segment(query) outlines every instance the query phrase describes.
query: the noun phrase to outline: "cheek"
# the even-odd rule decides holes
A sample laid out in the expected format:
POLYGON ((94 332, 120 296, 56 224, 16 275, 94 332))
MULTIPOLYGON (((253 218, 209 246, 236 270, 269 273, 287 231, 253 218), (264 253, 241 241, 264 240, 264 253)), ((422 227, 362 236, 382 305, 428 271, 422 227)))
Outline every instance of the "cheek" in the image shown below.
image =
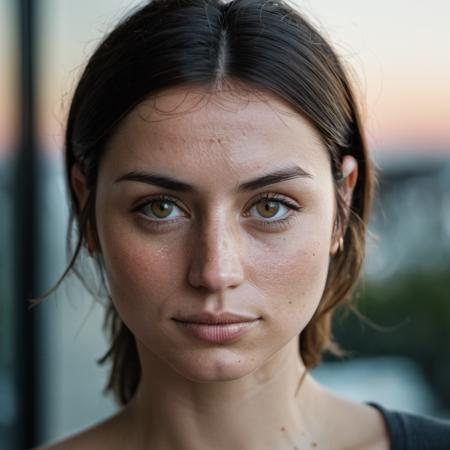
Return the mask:
POLYGON ((260 266, 257 277, 264 280, 265 285, 272 294, 272 296, 280 297, 281 294, 287 299, 293 299, 297 302, 302 298, 307 297, 311 299, 319 297, 319 300, 323 290, 326 278, 328 267, 328 253, 323 251, 324 246, 318 240, 306 246, 292 250, 292 246, 287 245, 284 253, 280 247, 276 253, 272 253, 269 259, 260 254, 260 262, 265 260, 266 264, 260 266))
POLYGON ((250 275, 253 285, 262 290, 262 295, 275 313, 274 317, 280 317, 284 321, 306 324, 314 313, 322 296, 326 281, 329 264, 329 255, 330 237, 328 228, 322 221, 322 225, 307 227, 300 227, 301 232, 296 232, 267 244, 263 247, 256 247, 251 258, 256 263, 251 265, 252 271, 250 275))
POLYGON ((182 281, 181 277, 184 270, 177 268, 184 265, 183 258, 185 254, 181 240, 176 238, 169 239, 153 238, 139 233, 125 224, 118 224, 110 223, 99 228, 99 236, 104 256, 105 269, 113 301, 122 318, 127 322, 127 317, 144 315, 148 318, 153 317, 153 319, 163 317, 163 305, 168 298, 173 297, 174 292, 182 281))

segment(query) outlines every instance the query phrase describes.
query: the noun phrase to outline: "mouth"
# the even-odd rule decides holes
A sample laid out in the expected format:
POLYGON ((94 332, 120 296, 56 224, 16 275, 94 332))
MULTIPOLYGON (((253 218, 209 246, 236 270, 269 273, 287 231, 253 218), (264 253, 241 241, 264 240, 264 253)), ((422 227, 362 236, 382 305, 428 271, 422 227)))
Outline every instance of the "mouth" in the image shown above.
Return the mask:
POLYGON ((211 343, 222 344, 236 340, 244 334, 256 326, 262 318, 254 316, 229 313, 221 313, 217 314, 205 313, 193 315, 173 319, 181 329, 184 332, 201 340, 211 343))
POLYGON ((261 319, 257 316, 251 315, 238 314, 229 312, 212 313, 208 312, 202 312, 202 313, 183 316, 173 318, 176 322, 187 323, 200 324, 213 325, 236 324, 250 322, 261 319))

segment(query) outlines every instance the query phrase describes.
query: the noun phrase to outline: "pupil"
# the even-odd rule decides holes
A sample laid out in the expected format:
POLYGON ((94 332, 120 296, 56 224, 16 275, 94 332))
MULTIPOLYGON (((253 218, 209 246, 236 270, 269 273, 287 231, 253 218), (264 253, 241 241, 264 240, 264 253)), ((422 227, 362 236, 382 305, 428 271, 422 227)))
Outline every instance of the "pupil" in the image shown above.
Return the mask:
POLYGON ((170 214, 171 208, 171 207, 168 202, 160 202, 156 203, 157 214, 162 214, 163 216, 167 216, 167 212, 169 212, 170 214))
POLYGON ((278 208, 278 204, 275 202, 268 201, 264 201, 263 212, 262 210, 263 215, 267 216, 271 216, 277 212, 278 208))

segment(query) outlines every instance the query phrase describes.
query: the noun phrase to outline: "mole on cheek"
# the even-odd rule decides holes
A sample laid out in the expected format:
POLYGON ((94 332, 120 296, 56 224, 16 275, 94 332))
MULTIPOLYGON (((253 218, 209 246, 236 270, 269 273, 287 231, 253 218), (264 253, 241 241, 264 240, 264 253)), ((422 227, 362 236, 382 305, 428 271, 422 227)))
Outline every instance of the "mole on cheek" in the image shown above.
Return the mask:
POLYGON ((316 448, 317 447, 317 443, 315 442, 311 442, 311 446, 310 444, 311 448, 316 448))

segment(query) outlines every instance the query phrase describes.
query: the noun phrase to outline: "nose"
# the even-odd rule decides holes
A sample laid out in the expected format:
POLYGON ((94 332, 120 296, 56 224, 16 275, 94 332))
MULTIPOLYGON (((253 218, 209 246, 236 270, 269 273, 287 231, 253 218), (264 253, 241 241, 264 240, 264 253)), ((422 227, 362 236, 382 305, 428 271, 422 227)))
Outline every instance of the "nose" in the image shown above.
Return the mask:
POLYGON ((189 271, 189 283, 196 288, 202 287, 211 292, 219 292, 231 288, 239 286, 244 280, 244 273, 242 261, 242 251, 239 233, 223 220, 218 219, 200 228, 196 240, 193 244, 193 250, 191 258, 191 263, 189 271))

